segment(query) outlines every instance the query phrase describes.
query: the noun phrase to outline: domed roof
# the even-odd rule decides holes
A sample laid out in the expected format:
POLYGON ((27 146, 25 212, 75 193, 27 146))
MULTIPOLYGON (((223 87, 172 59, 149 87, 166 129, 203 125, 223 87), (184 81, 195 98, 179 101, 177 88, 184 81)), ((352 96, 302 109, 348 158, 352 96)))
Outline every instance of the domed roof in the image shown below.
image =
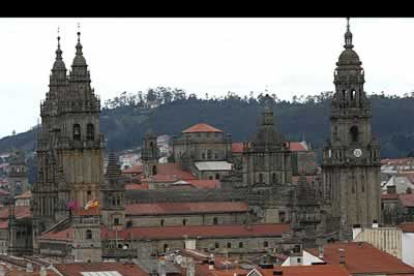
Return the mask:
POLYGON ((278 132, 272 127, 261 127, 256 133, 253 138, 251 142, 252 148, 282 148, 284 144, 284 138, 282 134, 278 132))
POLYGON ((76 46, 76 55, 73 61, 73 65, 71 66, 86 66, 86 60, 83 55, 82 49, 83 47, 80 42, 80 32, 78 32, 78 42, 76 46))
POLYGON ((349 48, 343 51, 339 57, 337 64, 338 66, 341 65, 360 65, 362 64, 357 53, 353 50, 349 48))

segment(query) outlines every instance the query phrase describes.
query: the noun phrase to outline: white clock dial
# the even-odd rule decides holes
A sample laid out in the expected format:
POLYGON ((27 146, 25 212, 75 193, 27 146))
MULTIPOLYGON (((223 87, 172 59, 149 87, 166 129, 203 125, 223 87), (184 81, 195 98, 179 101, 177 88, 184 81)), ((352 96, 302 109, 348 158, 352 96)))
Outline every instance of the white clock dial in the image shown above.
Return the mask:
POLYGON ((362 155, 362 150, 360 149, 355 149, 353 153, 355 157, 361 157, 362 155))

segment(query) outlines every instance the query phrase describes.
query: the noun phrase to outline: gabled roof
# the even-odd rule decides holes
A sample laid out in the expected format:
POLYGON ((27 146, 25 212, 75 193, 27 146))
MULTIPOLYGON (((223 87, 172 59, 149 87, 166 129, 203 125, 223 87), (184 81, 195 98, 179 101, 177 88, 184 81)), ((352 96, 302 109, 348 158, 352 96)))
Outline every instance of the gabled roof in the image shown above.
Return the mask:
MULTIPOLYGON (((152 181, 155 182, 176 182, 179 180, 187 180, 185 181, 197 179, 196 178, 196 177, 191 174, 190 172, 182 170, 177 163, 167 163, 163 164, 158 164, 157 167, 157 174, 153 176, 152 177, 152 181)), ((150 178, 146 178, 141 180, 141 182, 150 182, 150 178)))
POLYGON ((182 133, 189 133, 206 132, 222 132, 222 131, 216 128, 204 123, 199 123, 195 125, 182 131, 182 133))
POLYGON ((130 204, 126 206, 126 215, 164 215, 179 214, 222 213, 244 212, 248 212, 248 204, 243 202, 177 202, 173 203, 158 203, 130 204))
POLYGON ((305 142, 289 142, 289 147, 290 151, 295 151, 293 152, 302 151, 306 151, 309 149, 306 146, 305 142))
POLYGON ((188 180, 189 183, 193 186, 200 189, 213 189, 220 188, 221 185, 220 181, 216 180, 200 180, 194 179, 196 180, 188 180))
POLYGON ((239 142, 235 143, 232 143, 232 152, 235 153, 243 153, 243 142, 239 142))
MULTIPOLYGON (((344 249, 345 262, 344 266, 351 274, 366 274, 371 273, 384 274, 388 275, 393 274, 414 273, 414 268, 407 265, 397 258, 365 242, 349 242, 347 243, 340 243, 326 244, 324 247, 324 255, 323 260, 329 264, 339 264, 339 258, 340 254, 339 249, 344 249)), ((318 249, 314 248, 306 251, 318 257, 318 249)))
MULTIPOLYGON (((29 206, 15 206, 15 213, 16 219, 27 218, 33 217, 29 206)), ((9 215, 9 206, 5 206, 1 208, 0 209, 0 219, 8 219, 9 215)))

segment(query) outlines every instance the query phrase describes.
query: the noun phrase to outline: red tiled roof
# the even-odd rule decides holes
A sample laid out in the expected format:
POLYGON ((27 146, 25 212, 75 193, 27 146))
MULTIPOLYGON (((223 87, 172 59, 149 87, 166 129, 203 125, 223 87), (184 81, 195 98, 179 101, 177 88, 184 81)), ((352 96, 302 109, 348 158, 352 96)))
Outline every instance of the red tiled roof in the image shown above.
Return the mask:
MULTIPOLYGON (((312 183, 313 181, 317 180, 318 176, 305 176, 306 179, 308 183, 312 183)), ((297 183, 299 180, 300 176, 292 176, 292 183, 297 183)))
POLYGON ((75 210, 73 210, 73 215, 81 216, 85 216, 100 215, 100 209, 97 207, 93 207, 85 211, 85 209, 84 208, 80 208, 75 210))
POLYGON ((331 265, 325 264, 327 265, 320 265, 298 266, 276 266, 272 269, 264 269, 258 268, 257 270, 264 276, 274 276, 274 271, 283 271, 283 276, 349 276, 349 272, 341 265, 331 265))
POLYGON ((232 152, 235 153, 243 153, 243 142, 240 142, 236 143, 232 143, 232 152))
POLYGON ((244 212, 248 212, 248 204, 243 202, 178 202, 174 203, 167 203, 131 204, 126 206, 126 214, 131 215, 156 215, 179 214, 209 213, 223 213, 244 212))
POLYGON ((391 200, 391 199, 395 200, 399 198, 399 195, 397 194, 381 194, 381 199, 384 200, 391 200))
POLYGON ((290 151, 307 151, 306 147, 300 142, 289 142, 289 145, 290 151))
POLYGON ((8 190, 0 189, 0 195, 10 195, 10 192, 6 191, 8 190))
POLYGON ((222 131, 216 128, 204 123, 198 123, 200 124, 193 125, 193 126, 182 131, 184 133, 204 132, 222 132, 222 131))
POLYGON ((412 158, 395 158, 393 159, 382 159, 381 162, 382 165, 407 165, 411 163, 414 163, 414 159, 412 158))
MULTIPOLYGON (((154 182, 171 182, 181 180, 193 180, 197 178, 194 176, 189 172, 182 170, 177 163, 166 163, 164 164, 158 164, 157 167, 157 173, 156 175, 152 177, 154 182)), ((147 177, 146 179, 142 179, 141 182, 148 182, 149 180, 147 177)))
POLYGON ((74 231, 72 227, 68 227, 60 231, 52 231, 54 230, 45 233, 40 236, 39 235, 39 240, 54 240, 67 241, 71 241, 73 238, 74 231))
POLYGON ((414 233, 414 222, 406 222, 399 224, 398 227, 404 231, 402 232, 409 232, 414 233))
POLYGON ((134 264, 126 264, 111 262, 101 262, 99 263, 82 263, 60 264, 55 264, 54 267, 64 276, 82 276, 81 272, 98 272, 111 271, 115 271, 119 272, 122 276, 147 276, 149 275, 138 266, 134 264))
MULTIPOLYGON (((25 218, 29 218, 32 217, 32 214, 29 206, 15 206, 15 215, 17 219, 25 218)), ((8 219, 9 213, 9 206, 5 206, 1 208, 0 209, 0 219, 8 219)))
POLYGON ((399 194, 399 196, 401 203, 404 207, 414 207, 414 194, 399 194))
MULTIPOLYGON (((291 231, 290 224, 286 223, 281 223, 277 224, 254 224, 249 227, 242 225, 211 225, 189 226, 179 226, 157 227, 139 227, 129 228, 118 232, 118 238, 127 239, 131 237, 139 237, 153 239, 180 239, 185 235, 191 238, 202 237, 214 237, 218 238, 225 237, 271 237, 278 236, 291 231)), ((109 229, 102 227, 101 230, 101 238, 115 238, 116 235, 115 231, 110 231, 109 229)))
POLYGON ((211 189, 220 188, 221 186, 221 182, 217 180, 199 180, 195 179, 197 180, 190 180, 188 181, 189 183, 197 188, 207 189, 211 189))
POLYGON ((138 184, 133 183, 125 185, 125 189, 128 190, 145 190, 149 188, 149 185, 147 184, 138 184))
POLYGON ((9 226, 8 220, 4 220, 6 221, 1 221, 0 224, 0 229, 8 229, 8 224, 9 226))
MULTIPOLYGON (((344 266, 351 274, 368 273, 388 274, 409 273, 414 273, 414 268, 407 265, 397 258, 365 242, 350 242, 348 243, 338 243, 328 244, 324 246, 324 260, 329 264, 339 264, 339 253, 338 249, 344 249, 345 262, 344 266)), ((307 251, 318 257, 318 249, 314 248, 307 251)))
POLYGON ((143 165, 135 165, 131 167, 122 171, 123 174, 141 174, 143 171, 143 165))

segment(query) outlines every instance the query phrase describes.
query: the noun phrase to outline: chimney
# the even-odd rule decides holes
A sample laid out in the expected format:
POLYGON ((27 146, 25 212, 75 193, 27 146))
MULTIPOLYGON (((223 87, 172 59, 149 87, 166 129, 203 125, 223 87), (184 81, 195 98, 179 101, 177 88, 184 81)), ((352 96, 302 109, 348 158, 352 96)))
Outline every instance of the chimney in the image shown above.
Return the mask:
POLYGON ((360 224, 354 224, 353 227, 352 231, 353 235, 353 240, 355 240, 355 239, 360 233, 362 231, 361 226, 360 224))
POLYGON ((214 258, 214 254, 210 254, 208 261, 208 264, 209 270, 214 270, 214 263, 215 265, 214 258))
POLYGON ((41 266, 41 268, 39 274, 41 276, 47 276, 47 272, 45 266, 41 266))
POLYGON ((372 227, 373 228, 378 228, 378 221, 377 220, 373 220, 372 227))
POLYGON ((387 194, 396 194, 396 185, 388 185, 387 188, 387 194))
POLYGON ((30 262, 26 264, 26 272, 29 273, 33 273, 33 267, 31 263, 30 262))
POLYGON ((321 259, 325 258, 324 257, 324 249, 323 245, 319 245, 318 250, 318 257, 321 259))
POLYGON ((341 248, 338 249, 339 253, 339 264, 343 264, 341 265, 345 264, 345 249, 341 248))

